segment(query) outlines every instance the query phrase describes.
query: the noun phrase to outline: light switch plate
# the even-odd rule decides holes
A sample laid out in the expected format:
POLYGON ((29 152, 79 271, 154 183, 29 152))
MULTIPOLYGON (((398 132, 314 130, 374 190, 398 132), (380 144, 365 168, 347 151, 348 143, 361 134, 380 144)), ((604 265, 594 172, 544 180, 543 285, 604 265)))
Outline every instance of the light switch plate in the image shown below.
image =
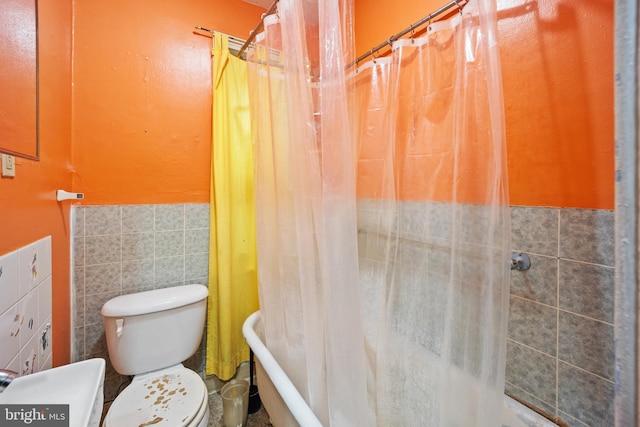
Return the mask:
POLYGON ((2 164, 2 177, 15 177, 15 157, 11 155, 6 154, 2 154, 1 160, 2 164))

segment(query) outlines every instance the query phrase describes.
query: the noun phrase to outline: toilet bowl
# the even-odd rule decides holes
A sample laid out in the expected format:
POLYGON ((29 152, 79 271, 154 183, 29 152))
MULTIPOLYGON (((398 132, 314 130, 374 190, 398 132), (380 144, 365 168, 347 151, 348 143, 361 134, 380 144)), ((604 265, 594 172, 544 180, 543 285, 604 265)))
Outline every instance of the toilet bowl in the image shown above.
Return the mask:
POLYGON ((209 417, 207 388, 198 374, 181 364, 197 351, 201 340, 206 312, 207 288, 201 285, 185 285, 119 296, 106 302, 101 311, 104 321, 109 357, 115 370, 123 375, 133 375, 133 380, 116 398, 111 405, 103 422, 102 427, 138 427, 142 426, 167 427, 206 427, 209 417))

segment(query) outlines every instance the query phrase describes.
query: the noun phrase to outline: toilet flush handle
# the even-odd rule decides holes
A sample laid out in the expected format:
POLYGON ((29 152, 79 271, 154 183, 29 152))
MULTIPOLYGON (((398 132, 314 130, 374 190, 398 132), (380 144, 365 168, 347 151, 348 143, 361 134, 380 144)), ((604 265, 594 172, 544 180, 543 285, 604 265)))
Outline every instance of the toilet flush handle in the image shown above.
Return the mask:
POLYGON ((118 338, 122 336, 123 330, 124 319, 120 318, 121 319, 116 319, 116 334, 118 338))

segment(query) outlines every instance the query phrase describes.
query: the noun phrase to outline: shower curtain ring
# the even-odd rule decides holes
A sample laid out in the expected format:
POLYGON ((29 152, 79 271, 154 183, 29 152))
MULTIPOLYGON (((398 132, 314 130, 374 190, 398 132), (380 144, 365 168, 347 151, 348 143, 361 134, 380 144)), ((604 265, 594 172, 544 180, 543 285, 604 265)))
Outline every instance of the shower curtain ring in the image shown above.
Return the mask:
POLYGON ((455 3, 458 8, 460 14, 462 15, 462 7, 460 5, 459 0, 454 0, 455 3))
POLYGON ((372 60, 373 63, 376 64, 376 61, 375 50, 372 48, 370 52, 370 56, 371 55, 373 59, 372 60))

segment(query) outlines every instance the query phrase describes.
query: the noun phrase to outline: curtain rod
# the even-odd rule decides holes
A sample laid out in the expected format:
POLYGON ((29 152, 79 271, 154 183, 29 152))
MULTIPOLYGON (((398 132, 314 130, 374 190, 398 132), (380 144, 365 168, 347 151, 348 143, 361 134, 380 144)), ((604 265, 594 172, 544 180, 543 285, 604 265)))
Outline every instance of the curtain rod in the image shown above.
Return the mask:
POLYGON ((264 18, 269 15, 275 12, 277 5, 279 0, 275 0, 270 7, 261 17, 260 21, 253 31, 251 31, 249 37, 245 42, 238 52, 237 57, 241 57, 244 52, 251 43, 262 29, 264 24, 264 18))
MULTIPOLYGON (((425 23, 429 22, 439 15, 450 10, 451 8, 456 7, 462 12, 462 6, 470 0, 452 0, 447 3, 416 22, 412 24, 403 30, 388 38, 387 40, 371 49, 357 58, 346 66, 347 69, 353 66, 387 46, 391 46, 396 40, 409 33, 414 31, 425 23)), ((252 42, 263 27, 265 17, 275 12, 279 0, 275 0, 267 11, 262 15, 259 23, 250 33, 249 37, 240 48, 237 54, 238 57, 242 57, 243 53, 252 42)), ((213 33, 213 31, 202 27, 196 26, 197 29, 208 31, 213 33)))
MULTIPOLYGON (((279 0, 275 0, 268 10, 261 17, 260 21, 254 30, 250 31, 250 35, 248 39, 244 40, 233 36, 228 36, 230 41, 234 41, 239 44, 239 43, 243 43, 241 47, 238 50, 236 56, 241 57, 245 50, 251 43, 255 38, 259 32, 263 28, 263 24, 264 18, 268 15, 272 14, 275 10, 277 6, 279 0)), ((195 26, 196 29, 209 32, 213 34, 216 32, 210 29, 205 28, 200 26, 195 26)))
POLYGON ((449 10, 454 7, 457 7, 461 13, 462 11, 462 5, 467 3, 470 0, 451 0, 451 1, 432 12, 420 20, 410 25, 410 26, 390 37, 384 42, 374 47, 365 53, 358 57, 353 61, 347 65, 347 69, 358 63, 377 52, 386 46, 390 46, 398 39, 407 34, 416 30, 417 28, 430 21, 437 16, 449 10))
MULTIPOLYGON (((240 47, 244 45, 245 41, 246 40, 231 35, 227 35, 229 42, 229 47, 237 51, 241 48, 240 47)), ((195 28, 199 30, 208 32, 212 34, 212 35, 216 33, 216 31, 200 26, 195 26, 195 28)), ((219 32, 218 32, 220 34, 224 34, 219 32)))

